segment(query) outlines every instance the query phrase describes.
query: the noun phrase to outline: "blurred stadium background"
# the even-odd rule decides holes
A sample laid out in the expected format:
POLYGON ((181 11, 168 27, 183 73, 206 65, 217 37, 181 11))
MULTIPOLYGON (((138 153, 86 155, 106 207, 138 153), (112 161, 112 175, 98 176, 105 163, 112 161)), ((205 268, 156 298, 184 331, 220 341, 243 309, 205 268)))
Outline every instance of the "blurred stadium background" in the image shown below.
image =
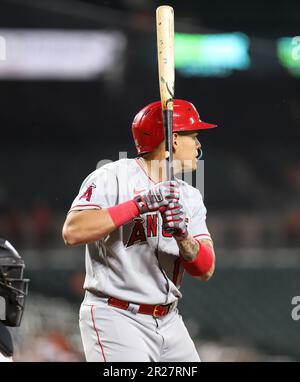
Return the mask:
POLYGON ((159 97, 156 58, 155 7, 167 3, 175 7, 176 49, 176 97, 188 99, 197 105, 203 119, 217 123, 220 128, 200 136, 205 154, 205 201, 208 211, 208 225, 214 239, 217 257, 217 271, 208 284, 196 282, 186 275, 180 309, 204 361, 255 361, 300 360, 300 322, 292 319, 292 297, 300 294, 300 159, 299 155, 300 121, 300 4, 290 0, 269 2, 205 1, 174 1, 118 0, 114 1, 40 0, 0 0, 0 115, 1 137, 0 166, 0 235, 12 242, 24 257, 31 282, 28 301, 21 327, 12 330, 16 345, 15 361, 79 361, 84 360, 78 325, 78 311, 83 294, 84 262, 83 248, 66 248, 61 238, 61 230, 65 215, 84 178, 104 159, 117 160, 120 152, 127 152, 128 157, 135 157, 135 151, 130 128, 135 113, 144 105, 159 97))

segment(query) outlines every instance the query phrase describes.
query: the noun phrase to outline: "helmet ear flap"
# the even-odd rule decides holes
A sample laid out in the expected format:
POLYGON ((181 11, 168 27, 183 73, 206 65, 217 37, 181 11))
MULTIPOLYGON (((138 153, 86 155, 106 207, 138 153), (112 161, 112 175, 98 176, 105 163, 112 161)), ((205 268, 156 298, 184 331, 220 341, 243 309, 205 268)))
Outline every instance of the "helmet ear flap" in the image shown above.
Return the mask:
POLYGON ((161 101, 156 101, 146 106, 141 110, 136 115, 132 124, 132 132, 135 144, 139 155, 153 152, 159 145, 164 139, 163 119, 162 114, 161 105, 161 101))

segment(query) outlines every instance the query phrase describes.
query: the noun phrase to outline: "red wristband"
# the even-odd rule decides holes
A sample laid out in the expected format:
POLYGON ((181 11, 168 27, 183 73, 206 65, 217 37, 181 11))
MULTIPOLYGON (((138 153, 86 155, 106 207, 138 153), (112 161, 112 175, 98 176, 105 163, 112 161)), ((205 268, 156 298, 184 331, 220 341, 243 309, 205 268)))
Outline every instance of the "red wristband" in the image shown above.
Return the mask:
POLYGON ((199 249, 196 259, 191 262, 188 261, 181 257, 181 261, 186 271, 192 276, 197 277, 206 274, 211 268, 213 264, 214 258, 214 254, 213 249, 209 246, 202 243, 200 243, 200 241, 196 239, 198 241, 199 245, 199 249))
POLYGON ((132 199, 128 201, 112 207, 108 208, 108 211, 116 227, 117 228, 127 223, 139 215, 139 210, 136 204, 132 199))

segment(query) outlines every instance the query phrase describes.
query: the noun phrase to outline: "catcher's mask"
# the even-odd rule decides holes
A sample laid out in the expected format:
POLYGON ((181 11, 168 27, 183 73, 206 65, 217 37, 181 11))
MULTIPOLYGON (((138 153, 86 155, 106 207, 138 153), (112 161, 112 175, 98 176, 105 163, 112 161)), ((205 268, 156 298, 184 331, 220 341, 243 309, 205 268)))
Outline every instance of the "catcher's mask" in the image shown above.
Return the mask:
POLYGON ((0 320, 4 325, 13 327, 20 326, 24 308, 25 300, 28 290, 29 279, 24 279, 23 274, 25 266, 24 262, 16 250, 7 240, 0 238, 0 295, 5 299, 5 318, 0 320))

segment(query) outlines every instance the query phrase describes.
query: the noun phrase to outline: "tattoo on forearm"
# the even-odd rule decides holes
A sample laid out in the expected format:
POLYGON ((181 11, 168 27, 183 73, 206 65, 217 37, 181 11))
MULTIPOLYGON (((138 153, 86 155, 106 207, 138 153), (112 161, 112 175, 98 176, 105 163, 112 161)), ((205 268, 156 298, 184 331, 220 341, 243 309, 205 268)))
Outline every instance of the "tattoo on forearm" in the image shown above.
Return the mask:
POLYGON ((198 253, 199 249, 199 244, 197 240, 192 237, 188 237, 184 240, 180 241, 177 242, 181 254, 185 259, 189 261, 193 261, 196 257, 198 253))

